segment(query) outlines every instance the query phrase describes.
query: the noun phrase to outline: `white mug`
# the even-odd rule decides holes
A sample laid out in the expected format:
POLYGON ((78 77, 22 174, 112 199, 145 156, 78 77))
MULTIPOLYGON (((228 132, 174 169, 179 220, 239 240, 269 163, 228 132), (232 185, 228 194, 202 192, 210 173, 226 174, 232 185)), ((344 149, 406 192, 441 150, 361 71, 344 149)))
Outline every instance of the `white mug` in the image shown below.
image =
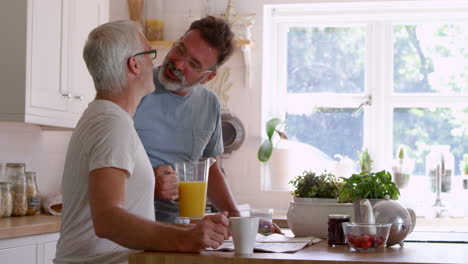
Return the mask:
POLYGON ((253 250, 256 240, 257 232, 259 224, 259 217, 230 217, 231 232, 234 244, 234 248, 235 254, 241 255, 252 254, 253 250))

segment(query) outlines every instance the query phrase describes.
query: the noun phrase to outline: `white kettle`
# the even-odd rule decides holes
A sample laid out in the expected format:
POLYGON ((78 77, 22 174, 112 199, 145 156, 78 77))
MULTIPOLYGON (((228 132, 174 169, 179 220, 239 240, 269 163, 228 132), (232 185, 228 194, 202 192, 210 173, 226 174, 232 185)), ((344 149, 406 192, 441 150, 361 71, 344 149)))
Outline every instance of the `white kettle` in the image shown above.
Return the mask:
POLYGON ((366 199, 360 201, 360 209, 363 215, 362 220, 367 223, 390 223, 392 224, 388 240, 387 241, 387 247, 389 247, 398 244, 402 247, 403 245, 403 241, 409 233, 411 233, 416 223, 416 215, 414 210, 404 207, 395 201, 390 200, 387 194, 384 199, 378 202, 372 207, 371 203, 366 199))

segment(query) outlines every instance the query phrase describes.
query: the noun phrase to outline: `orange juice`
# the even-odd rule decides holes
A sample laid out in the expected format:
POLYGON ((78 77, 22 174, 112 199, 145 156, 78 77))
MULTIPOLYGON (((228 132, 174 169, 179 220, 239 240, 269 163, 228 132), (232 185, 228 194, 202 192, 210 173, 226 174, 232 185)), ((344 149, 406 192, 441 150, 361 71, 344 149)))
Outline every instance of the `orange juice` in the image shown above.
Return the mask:
POLYGON ((206 194, 207 188, 207 182, 198 181, 186 182, 181 181, 179 184, 179 217, 203 217, 205 214, 206 194))

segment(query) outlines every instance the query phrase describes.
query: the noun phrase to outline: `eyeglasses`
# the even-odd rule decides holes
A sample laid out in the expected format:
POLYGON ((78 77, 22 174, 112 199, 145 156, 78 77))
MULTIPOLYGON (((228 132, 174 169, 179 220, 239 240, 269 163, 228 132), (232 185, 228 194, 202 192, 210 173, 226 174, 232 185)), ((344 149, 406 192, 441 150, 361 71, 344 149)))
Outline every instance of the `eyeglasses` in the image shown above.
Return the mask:
POLYGON ((151 55, 151 59, 153 60, 156 59, 157 55, 157 51, 156 49, 153 49, 143 52, 138 53, 132 56, 134 57, 140 55, 150 54, 151 55))
POLYGON ((201 66, 199 62, 195 60, 188 56, 186 51, 182 44, 183 43, 178 42, 173 45, 173 47, 172 51, 178 56, 179 56, 183 57, 188 64, 190 69, 200 74, 210 73, 214 71, 214 69, 207 70, 203 71, 201 66))

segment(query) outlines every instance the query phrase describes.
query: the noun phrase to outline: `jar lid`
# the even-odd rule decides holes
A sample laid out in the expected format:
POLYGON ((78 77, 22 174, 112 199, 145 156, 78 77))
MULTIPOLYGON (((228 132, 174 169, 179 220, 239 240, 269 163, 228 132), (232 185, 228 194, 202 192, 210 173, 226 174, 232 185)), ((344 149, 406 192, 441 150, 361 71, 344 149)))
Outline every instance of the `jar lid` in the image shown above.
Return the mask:
POLYGON ((330 219, 350 219, 350 215, 344 214, 329 214, 328 217, 330 219))
POLYGON ((25 167, 25 163, 6 163, 6 167, 14 168, 18 168, 25 167))

